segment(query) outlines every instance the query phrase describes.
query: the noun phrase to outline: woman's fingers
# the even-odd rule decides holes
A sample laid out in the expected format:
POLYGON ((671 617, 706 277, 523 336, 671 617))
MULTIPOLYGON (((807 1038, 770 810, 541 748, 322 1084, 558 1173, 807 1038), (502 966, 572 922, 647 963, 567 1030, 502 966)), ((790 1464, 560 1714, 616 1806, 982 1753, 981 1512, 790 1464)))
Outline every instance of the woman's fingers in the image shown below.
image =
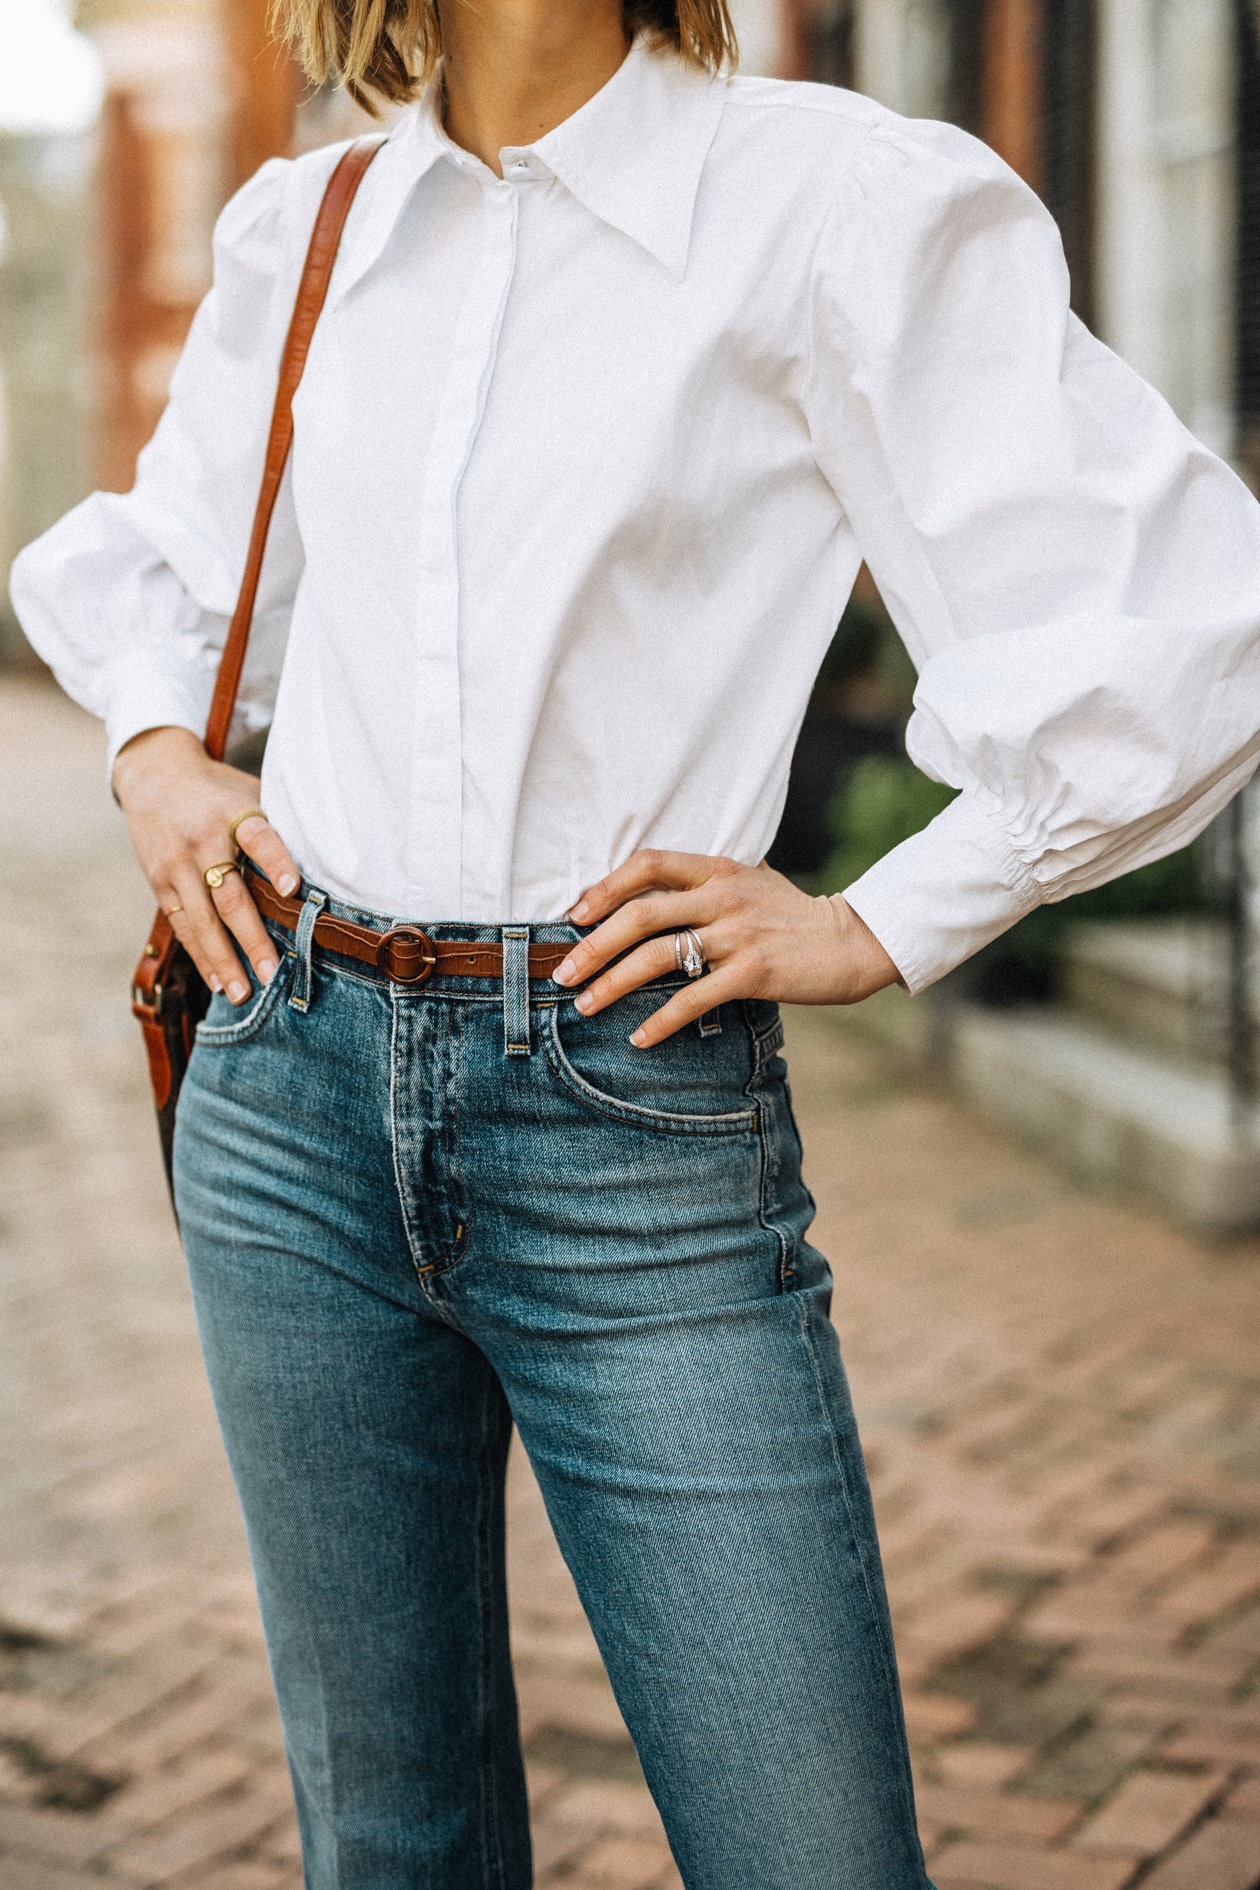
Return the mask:
POLYGON ((207 888, 194 861, 189 860, 172 875, 172 897, 162 901, 176 935, 192 957, 201 975, 212 988, 224 990, 234 1004, 242 1002, 249 996, 249 984, 229 937, 213 905, 207 888))
POLYGON ((650 1048, 672 1035, 684 1026, 724 1003, 746 994, 736 966, 699 977, 676 994, 631 1034, 630 1042, 638 1048, 650 1048))
POLYGON ((647 1049, 728 999, 760 997, 807 1003, 853 1003, 897 979, 899 971, 887 952, 845 900, 811 897, 769 867, 746 868, 724 858, 645 853, 611 875, 587 896, 588 911, 635 889, 627 901, 602 920, 588 937, 574 944, 555 975, 561 986, 587 985, 575 1002, 589 1016, 676 966, 676 936, 686 930, 698 932, 708 971, 677 992, 630 1037, 634 1045, 647 1049))
POLYGON ((645 893, 694 888, 726 873, 741 870, 735 862, 724 858, 641 848, 620 867, 583 893, 568 915, 576 924, 595 924, 619 907, 645 893))
POLYGON ((211 890, 204 879, 207 867, 224 864, 231 855, 225 838, 216 858, 187 857, 171 875, 173 897, 161 899, 177 935, 211 988, 224 990, 233 1003, 242 1003, 250 996, 250 984, 233 944, 235 939, 262 983, 268 983, 277 970, 279 953, 265 928, 238 869, 225 874, 221 885, 211 890))
POLYGON ((285 898, 296 890, 300 882, 299 870, 281 839, 262 814, 240 822, 236 832, 237 844, 285 898))
POLYGON ((585 1015, 594 1015, 630 992, 653 979, 676 969, 675 937, 672 933, 666 936, 652 938, 615 964, 588 988, 577 995, 575 1002, 577 1009, 585 1015))
POLYGON ((222 989, 233 1003, 240 1004, 249 997, 251 987, 233 945, 233 934, 264 985, 274 976, 278 966, 278 953, 237 873, 229 874, 213 898, 194 862, 175 876, 170 894, 161 901, 175 933, 212 989, 222 989))
POLYGON ((250 984, 241 962, 241 951, 264 983, 274 976, 280 954, 264 926, 239 870, 227 872, 213 892, 203 877, 209 868, 237 861, 241 851, 247 853, 283 894, 294 890, 300 881, 296 864, 261 812, 241 820, 235 840, 229 830, 235 815, 257 807, 260 784, 253 776, 210 759, 194 735, 178 727, 161 727, 131 739, 115 765, 115 783, 128 820, 135 851, 176 933, 207 982, 239 1004, 249 997, 250 984))
POLYGON ((671 967, 674 962, 673 933, 684 926, 698 926, 708 923, 716 916, 715 903, 704 890, 650 895, 629 901, 587 937, 573 944, 567 958, 552 975, 557 983, 567 986, 585 983, 603 967, 641 941, 657 934, 670 934, 665 942, 671 967))
POLYGON ((184 906, 175 899, 172 892, 170 903, 163 907, 176 938, 192 960, 201 977, 214 993, 224 989, 222 981, 205 951, 196 929, 184 906))
MULTIPOLYGON (((219 918, 239 943, 262 983, 269 983, 278 968, 278 952, 263 924, 257 909, 245 886, 241 873, 237 871, 226 876, 221 887, 215 890, 212 895, 215 910, 219 918)), ((231 987, 225 987, 236 1002, 231 987)))
MULTIPOLYGON (((709 923, 724 908, 717 884, 747 871, 729 858, 642 849, 583 895, 569 916, 577 923, 597 923, 597 929, 576 945, 554 975, 560 985, 582 984, 639 941, 657 933, 709 923)), ((602 978, 595 988, 594 1010, 646 979, 641 977, 629 981, 622 975, 614 991, 602 978)), ((646 976, 658 975, 661 965, 646 976)), ((672 959, 672 938, 667 947, 672 959)))
MULTIPOLYGON (((278 952, 261 919, 239 868, 224 874, 221 884, 207 891, 208 916, 201 907, 204 923, 199 937, 203 948, 214 955, 214 968, 231 1000, 238 1004, 248 997, 250 988, 231 945, 234 938, 262 983, 269 983, 278 968, 278 952)), ((282 841, 261 813, 239 823, 234 842, 229 836, 229 815, 223 815, 223 839, 200 849, 215 856, 196 861, 205 888, 204 872, 238 857, 238 850, 252 859, 285 896, 299 884, 299 873, 282 841)))

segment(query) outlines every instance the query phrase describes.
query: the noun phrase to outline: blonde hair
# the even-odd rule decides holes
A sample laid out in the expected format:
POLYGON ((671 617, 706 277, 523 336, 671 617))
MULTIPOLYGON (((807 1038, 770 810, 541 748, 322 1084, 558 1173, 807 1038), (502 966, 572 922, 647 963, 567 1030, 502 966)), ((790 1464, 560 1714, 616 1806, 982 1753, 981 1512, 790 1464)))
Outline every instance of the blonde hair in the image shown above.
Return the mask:
MULTIPOLYGON (((272 0, 273 15, 280 32, 293 46, 308 77, 317 84, 339 81, 358 104, 375 113, 377 99, 401 104, 414 97, 431 76, 442 50, 437 0, 272 0)), ((622 0, 628 37, 640 31, 657 43, 675 48, 689 63, 711 71, 736 62, 739 50, 725 0, 622 0)))

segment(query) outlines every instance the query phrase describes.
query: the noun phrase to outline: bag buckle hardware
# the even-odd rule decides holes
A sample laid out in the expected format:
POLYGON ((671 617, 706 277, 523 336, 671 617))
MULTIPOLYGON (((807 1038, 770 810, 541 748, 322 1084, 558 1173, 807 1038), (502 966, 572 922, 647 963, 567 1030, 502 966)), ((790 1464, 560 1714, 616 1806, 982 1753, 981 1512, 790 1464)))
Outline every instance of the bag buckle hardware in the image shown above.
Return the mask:
POLYGON ((419 986, 425 984, 432 975, 437 961, 432 941, 420 927, 401 924, 382 935, 376 949, 376 965, 394 982, 419 986))
POLYGON ((143 1022, 157 1022, 161 1015, 164 987, 159 983, 155 984, 147 994, 140 985, 132 983, 131 1000, 132 1013, 143 1022))

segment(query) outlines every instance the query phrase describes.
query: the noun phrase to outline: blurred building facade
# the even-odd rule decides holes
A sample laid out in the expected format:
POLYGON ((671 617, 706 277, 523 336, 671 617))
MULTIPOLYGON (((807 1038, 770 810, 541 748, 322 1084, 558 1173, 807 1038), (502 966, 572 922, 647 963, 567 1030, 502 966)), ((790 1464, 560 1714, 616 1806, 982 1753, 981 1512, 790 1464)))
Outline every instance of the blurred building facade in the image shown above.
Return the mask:
MULTIPOLYGON (((126 491, 133 481, 136 455, 156 425, 188 324, 210 281, 212 226, 224 201, 266 158, 291 149, 300 87, 296 67, 269 39, 266 0, 81 0, 74 21, 97 49, 104 67, 105 95, 98 125, 90 133, 0 132, 0 206, 8 236, 0 264, 0 414, 0 572, 19 548, 94 486, 126 491)), ((0 659, 20 660, 25 648, 5 602, 0 603, 0 659)))
POLYGON ((107 88, 100 132, 96 187, 97 224, 95 357, 98 363, 95 483, 123 491, 131 485, 137 452, 151 433, 165 401, 170 375, 197 304, 210 284, 212 226, 224 201, 266 158, 290 150, 299 87, 295 67, 266 33, 266 7, 257 0, 84 0, 77 18, 103 55, 107 88))
POLYGON ((34 132, 0 138, 0 662, 30 660, 7 603, 7 571, 15 554, 91 486, 91 384, 83 344, 91 299, 87 253, 94 140, 92 133, 34 132))
POLYGON ((902 113, 951 119, 985 139, 1040 193, 1060 224, 1078 313, 1165 395, 1183 420, 1213 449, 1254 468, 1260 411, 1260 175, 1260 11, 1253 0, 844 0, 814 16, 831 20, 831 41, 847 47, 847 80, 902 113))

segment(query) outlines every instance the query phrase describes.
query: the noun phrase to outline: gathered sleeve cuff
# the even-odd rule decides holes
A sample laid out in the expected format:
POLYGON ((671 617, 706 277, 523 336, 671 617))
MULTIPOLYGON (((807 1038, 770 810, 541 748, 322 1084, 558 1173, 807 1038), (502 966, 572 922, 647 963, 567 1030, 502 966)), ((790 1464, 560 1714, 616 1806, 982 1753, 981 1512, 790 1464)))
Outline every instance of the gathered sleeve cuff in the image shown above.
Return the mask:
POLYGON ((955 799, 923 830, 895 848, 843 892, 844 898, 889 953, 907 990, 914 995, 995 938, 1041 902, 1039 890, 1024 865, 1012 851, 999 823, 977 796, 964 794, 955 799))

